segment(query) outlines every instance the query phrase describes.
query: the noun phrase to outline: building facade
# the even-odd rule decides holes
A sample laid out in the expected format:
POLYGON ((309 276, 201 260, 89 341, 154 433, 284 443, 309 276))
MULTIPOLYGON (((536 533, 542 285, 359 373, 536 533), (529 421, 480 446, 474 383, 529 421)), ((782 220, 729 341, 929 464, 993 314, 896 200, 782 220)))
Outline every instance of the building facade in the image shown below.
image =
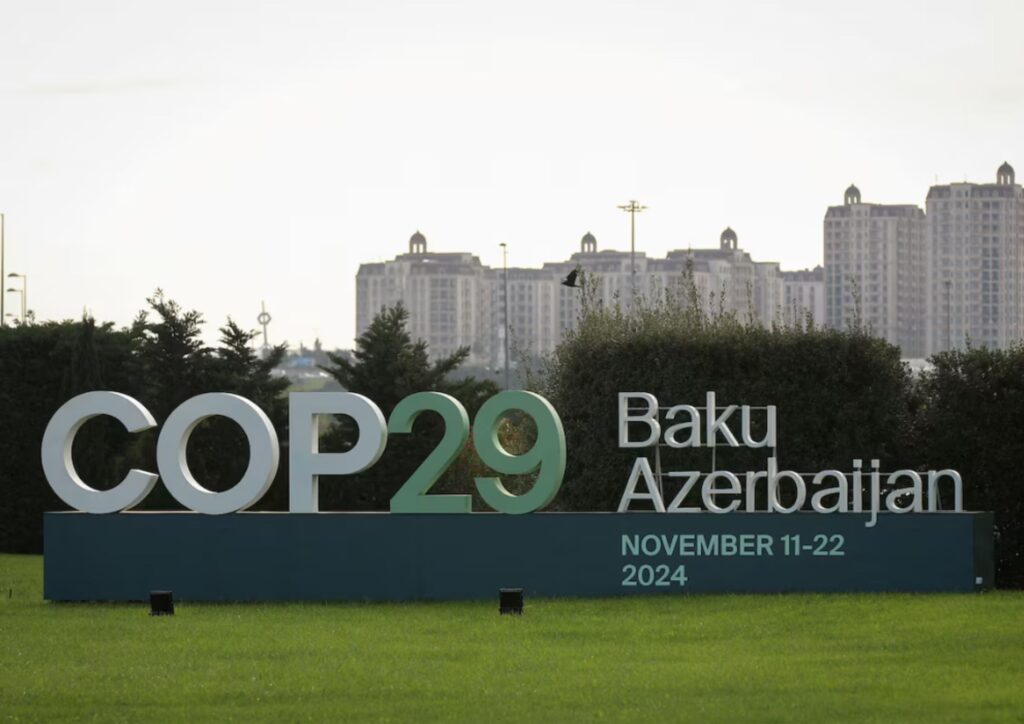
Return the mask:
POLYGON ((778 262, 755 262, 748 253, 739 248, 737 233, 728 226, 720 235, 718 248, 703 248, 671 251, 664 259, 650 261, 647 275, 648 283, 644 290, 648 294, 655 295, 666 289, 678 289, 687 266, 691 270, 695 287, 704 309, 709 314, 724 312, 744 321, 751 320, 764 326, 769 326, 780 319, 784 289, 782 275, 778 262))
MULTIPOLYGON (((703 307, 710 313, 722 311, 766 325, 782 320, 785 288, 783 274, 776 262, 757 262, 738 247, 738 237, 731 228, 721 234, 718 248, 671 251, 664 259, 649 258, 646 254, 597 249, 597 239, 589 232, 582 237, 579 250, 564 261, 546 263, 540 268, 509 268, 507 274, 508 323, 511 347, 529 355, 547 355, 554 350, 566 332, 575 326, 581 309, 580 290, 561 283, 573 269, 583 269, 597 285, 594 296, 601 304, 628 307, 635 301, 656 299, 667 289, 682 290, 684 274, 689 267, 703 307)), ((464 345, 470 348, 469 364, 501 368, 504 350, 506 282, 504 270, 486 267, 473 254, 428 252, 426 239, 419 231, 410 238, 408 252, 390 261, 361 265, 356 280, 357 334, 362 334, 382 308, 402 301, 409 311, 409 330, 412 337, 426 340, 432 357, 447 355, 464 345)))
POLYGON ((812 269, 782 272, 784 290, 783 295, 782 320, 788 325, 805 325, 809 322, 815 326, 825 325, 826 316, 825 307, 825 277, 824 268, 820 265, 812 269))
MULTIPOLYGON (((823 223, 824 267, 783 273, 776 262, 756 262, 739 247, 737 234, 729 227, 722 232, 717 248, 678 249, 659 259, 615 250, 598 250, 597 240, 589 232, 582 237, 578 251, 562 261, 544 263, 541 268, 509 268, 507 274, 508 325, 512 348, 528 354, 550 354, 580 315, 580 291, 560 283, 573 269, 584 269, 597 286, 593 295, 603 304, 623 306, 659 297, 667 290, 683 291, 684 273, 690 273, 702 305, 710 313, 724 312, 765 325, 814 321, 840 330, 858 325, 900 347, 904 358, 921 358, 943 350, 971 345, 1006 348, 1024 339, 1024 192, 1008 162, 999 166, 994 183, 955 183, 930 187, 924 211, 917 205, 864 203, 856 186, 846 189, 842 205, 828 207, 823 223)), ((409 330, 413 337, 426 340, 432 356, 449 355, 462 346, 470 347, 470 364, 499 367, 503 364, 506 292, 504 270, 487 267, 472 253, 428 253, 426 239, 418 231, 409 241, 408 251, 387 262, 361 265, 357 277, 357 330, 361 335, 381 308, 403 301, 410 312, 409 330)))
POLYGON ((925 320, 927 353, 931 354, 945 349, 964 348, 967 344, 1005 349, 1024 338, 1024 190, 1016 183, 1014 169, 1005 162, 997 170, 995 183, 955 183, 930 187, 926 207, 928 221, 926 274, 927 314, 925 320))
POLYGON ((900 347, 904 357, 921 357, 925 349, 925 275, 926 233, 925 212, 916 205, 888 205, 862 202, 860 190, 852 184, 845 192, 843 205, 828 207, 824 221, 825 314, 828 326, 841 330, 858 325, 900 347))
POLYGON ((478 257, 467 253, 428 253, 426 238, 418 231, 409 239, 409 251, 388 262, 361 265, 356 278, 357 335, 363 333, 381 309, 401 301, 409 311, 408 329, 413 338, 426 340, 432 357, 448 356, 464 345, 470 347, 470 359, 476 364, 492 358, 493 299, 493 272, 482 265, 478 257))

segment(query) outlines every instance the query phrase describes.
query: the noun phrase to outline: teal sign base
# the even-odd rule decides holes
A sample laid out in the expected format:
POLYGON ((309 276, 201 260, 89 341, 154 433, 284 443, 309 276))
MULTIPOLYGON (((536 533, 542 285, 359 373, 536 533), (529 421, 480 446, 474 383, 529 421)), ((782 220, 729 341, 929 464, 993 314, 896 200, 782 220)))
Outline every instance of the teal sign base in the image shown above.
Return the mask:
POLYGON ((45 516, 44 598, 55 601, 142 601, 153 590, 171 590, 178 601, 456 600, 497 598, 498 588, 523 587, 527 596, 604 596, 744 592, 967 592, 993 587, 992 513, 882 514, 874 528, 866 528, 867 514, 775 514, 541 513, 517 516, 496 514, 244 513, 216 516, 187 513, 126 513, 115 514, 49 513, 45 516))

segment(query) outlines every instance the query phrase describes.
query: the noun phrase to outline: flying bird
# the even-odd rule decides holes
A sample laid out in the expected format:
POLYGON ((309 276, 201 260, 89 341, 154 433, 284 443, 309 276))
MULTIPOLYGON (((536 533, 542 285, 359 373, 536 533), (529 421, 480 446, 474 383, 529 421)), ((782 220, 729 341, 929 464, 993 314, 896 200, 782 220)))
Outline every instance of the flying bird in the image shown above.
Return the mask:
POLYGON ((562 285, 573 288, 580 288, 576 283, 577 278, 579 273, 579 269, 574 269, 569 273, 565 279, 561 281, 562 285))

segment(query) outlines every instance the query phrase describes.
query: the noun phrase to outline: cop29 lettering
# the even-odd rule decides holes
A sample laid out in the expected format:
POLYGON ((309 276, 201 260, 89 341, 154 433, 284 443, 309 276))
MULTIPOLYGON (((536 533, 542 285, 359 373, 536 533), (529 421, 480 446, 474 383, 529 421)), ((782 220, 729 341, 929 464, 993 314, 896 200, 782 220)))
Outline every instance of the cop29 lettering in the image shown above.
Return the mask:
MULTIPOLYGON (((133 468, 120 483, 108 490, 96 490, 81 479, 73 466, 72 447, 76 433, 89 419, 101 415, 113 416, 132 434, 156 427, 155 419, 141 403, 126 395, 107 390, 81 394, 61 406, 47 425, 42 441, 42 466, 50 486, 65 503, 85 513, 111 513, 129 509, 143 502, 160 477, 173 497, 195 512, 216 515, 248 509, 264 496, 276 475, 279 459, 278 437, 269 419, 258 406, 243 397, 226 393, 206 393, 187 400, 171 413, 158 433, 156 452, 159 475, 133 468), (250 455, 246 471, 235 486, 224 492, 210 491, 192 476, 185 455, 190 435, 203 420, 217 415, 231 419, 241 427, 248 441, 250 455)), ((467 412, 455 398, 439 392, 418 392, 399 401, 386 424, 378 405, 360 394, 344 393, 293 393, 289 395, 289 512, 318 513, 319 475, 352 475, 372 467, 384 452, 389 434, 410 433, 417 417, 427 410, 441 415, 446 429, 437 446, 391 499, 390 511, 404 513, 470 513, 471 495, 426 495, 467 444, 470 428, 467 412), (320 452, 318 416, 341 415, 352 419, 358 428, 357 442, 346 452, 320 452)), ((474 484, 484 501, 498 512, 514 514, 527 513, 546 506, 557 493, 562 482, 566 459, 564 434, 558 414, 544 398, 525 390, 499 392, 482 405, 472 425, 474 446, 481 460, 495 472, 510 475, 538 473, 532 488, 518 496, 506 490, 499 477, 477 477, 474 484), (510 412, 519 410, 534 419, 538 442, 520 456, 507 453, 498 439, 499 422, 510 412)))
MULTIPOLYGON (((51 487, 67 505, 87 513, 103 514, 128 510, 141 503, 161 478, 174 499, 195 512, 214 515, 246 510, 264 497, 276 474, 279 462, 278 436, 266 414, 252 402, 232 393, 207 393, 188 399, 170 414, 158 434, 156 452, 158 474, 132 468, 121 482, 106 491, 90 487, 76 472, 71 455, 75 434, 89 419, 102 415, 114 417, 132 434, 156 427, 156 421, 140 402, 122 393, 96 390, 70 399, 53 415, 42 438, 42 468, 51 487), (219 493, 205 488, 189 471, 186 452, 190 436, 200 423, 217 415, 236 421, 248 439, 249 461, 241 480, 230 489, 219 493)), ((767 494, 763 511, 789 514, 805 508, 809 490, 802 473, 778 469, 776 406, 718 405, 715 392, 707 392, 704 409, 686 404, 665 407, 649 392, 625 392, 618 395, 618 447, 623 448, 713 448, 719 445, 770 449, 765 469, 737 474, 726 470, 667 472, 668 477, 682 479, 682 485, 666 506, 659 470, 656 476, 647 455, 636 458, 617 511, 626 513, 634 501, 644 501, 657 512, 674 513, 757 511, 758 485, 762 480, 767 494), (760 439, 754 438, 754 411, 763 411, 760 439), (701 507, 685 504, 699 484, 701 507), (786 503, 779 498, 785 484, 789 489, 786 503)), ((364 396, 347 392, 289 394, 289 512, 317 513, 320 475, 349 476, 373 467, 385 451, 389 434, 409 434, 418 415, 433 411, 445 422, 440 442, 390 500, 390 511, 400 513, 470 513, 473 499, 465 494, 427 494, 468 443, 471 427, 466 409, 453 397, 439 392, 418 392, 399 401, 387 422, 377 404, 364 396), (319 448, 319 418, 327 415, 349 417, 359 430, 355 444, 345 452, 322 452, 319 448)), ((476 488, 484 502, 499 513, 520 514, 542 509, 554 499, 562 484, 566 462, 565 434, 558 414, 546 399, 530 391, 506 390, 484 402, 472 423, 473 445, 482 462, 497 474, 537 476, 528 491, 513 495, 497 476, 475 478, 476 488), (532 418, 537 430, 535 446, 520 455, 509 454, 497 437, 501 420, 515 410, 532 418)), ((870 513, 866 526, 873 527, 882 508, 897 514, 938 510, 940 481, 947 480, 952 487, 955 511, 962 512, 962 479, 955 470, 895 470, 883 482, 878 460, 871 460, 868 471, 857 458, 850 473, 829 469, 811 475, 810 509, 818 513, 870 513), (865 506, 865 477, 869 487, 865 506)))

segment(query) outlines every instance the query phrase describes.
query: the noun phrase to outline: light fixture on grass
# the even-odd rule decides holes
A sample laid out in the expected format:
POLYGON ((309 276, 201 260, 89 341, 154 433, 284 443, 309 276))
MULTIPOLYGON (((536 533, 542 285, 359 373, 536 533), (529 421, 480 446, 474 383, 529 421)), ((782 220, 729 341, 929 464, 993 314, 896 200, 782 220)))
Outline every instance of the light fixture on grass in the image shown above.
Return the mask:
POLYGON ((522 588, 501 588, 499 591, 499 613, 503 615, 506 614, 522 614, 524 597, 522 588))
POLYGON ((174 615, 174 610, 173 595, 172 591, 150 591, 150 598, 150 616, 174 615))

